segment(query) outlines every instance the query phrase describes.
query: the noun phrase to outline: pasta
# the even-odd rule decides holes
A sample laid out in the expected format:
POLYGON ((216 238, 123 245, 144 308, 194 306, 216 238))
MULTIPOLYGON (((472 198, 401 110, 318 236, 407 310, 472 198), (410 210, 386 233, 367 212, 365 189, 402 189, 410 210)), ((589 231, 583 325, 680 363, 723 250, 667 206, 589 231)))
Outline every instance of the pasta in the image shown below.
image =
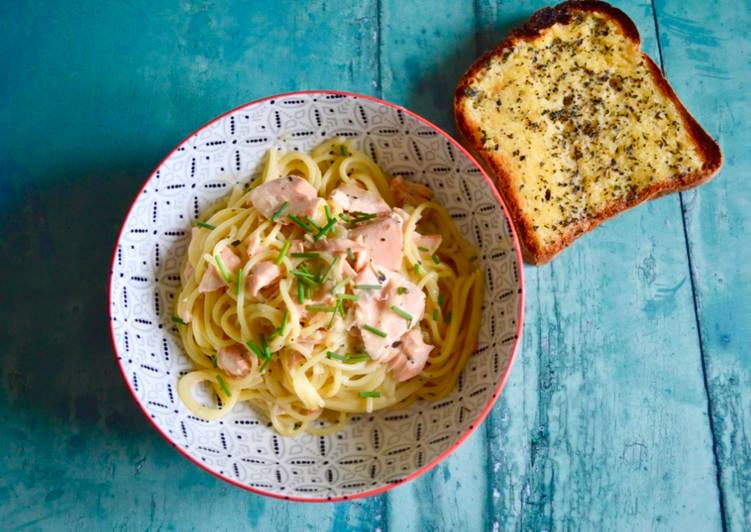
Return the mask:
POLYGON ((309 153, 268 151, 261 177, 251 186, 235 187, 229 196, 203 213, 192 230, 174 317, 185 349, 196 368, 179 379, 178 396, 195 415, 212 421, 221 418, 239 402, 248 401, 281 435, 324 434, 340 430, 350 415, 407 405, 418 398, 437 400, 450 393, 475 347, 481 316, 483 281, 472 247, 462 238, 448 213, 433 201, 429 188, 386 175, 369 157, 338 137, 319 145, 309 153), (208 385, 216 399, 204 404, 195 397, 196 386, 208 385))

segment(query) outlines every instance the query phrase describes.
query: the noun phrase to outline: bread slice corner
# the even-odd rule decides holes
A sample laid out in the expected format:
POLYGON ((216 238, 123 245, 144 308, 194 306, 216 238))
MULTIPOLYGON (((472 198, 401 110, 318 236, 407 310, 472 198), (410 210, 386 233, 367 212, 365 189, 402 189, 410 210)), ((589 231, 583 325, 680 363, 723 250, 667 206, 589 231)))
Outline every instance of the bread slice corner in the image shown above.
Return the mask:
POLYGON ((546 263, 580 236, 604 221, 651 198, 697 186, 714 176, 723 164, 720 148, 683 106, 655 63, 641 50, 638 29, 625 13, 602 1, 571 1, 538 11, 520 28, 472 65, 459 82, 454 99, 454 116, 461 141, 476 155, 491 174, 506 203, 522 243, 525 260, 535 264, 546 263))

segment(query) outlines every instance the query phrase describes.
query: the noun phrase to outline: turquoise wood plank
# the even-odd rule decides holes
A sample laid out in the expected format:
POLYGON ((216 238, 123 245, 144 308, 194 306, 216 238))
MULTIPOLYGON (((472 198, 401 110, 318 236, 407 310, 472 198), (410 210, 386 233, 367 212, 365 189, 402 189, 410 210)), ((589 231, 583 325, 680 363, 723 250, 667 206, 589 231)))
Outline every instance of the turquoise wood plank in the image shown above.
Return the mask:
POLYGON ((0 521, 3 529, 19 527, 55 530, 150 529, 257 530, 341 530, 347 527, 373 529, 385 518, 385 497, 337 505, 300 505, 263 498, 229 486, 188 463, 158 436, 135 407, 116 369, 107 330, 106 285, 112 246, 127 207, 151 169, 182 137, 218 113, 261 95, 300 88, 331 87, 370 92, 376 81, 376 2, 352 4, 317 2, 304 6, 282 6, 276 2, 132 2, 124 3, 1 3, 0 8, 0 52, 5 73, 0 89, 0 221, 5 231, 0 243, 3 303, 0 307, 0 423, 4 450, 0 459, 0 521))
POLYGON ((748 180, 748 169, 751 164, 751 144, 748 133, 748 124, 751 113, 751 35, 748 24, 751 17, 751 2, 680 3, 659 1, 656 5, 664 67, 677 92, 699 121, 720 143, 725 156, 724 167, 716 179, 700 189, 683 194, 684 215, 692 266, 691 277, 700 327, 706 379, 709 392, 726 523, 729 530, 748 530, 751 526, 751 446, 748 441, 751 424, 751 365, 748 354, 751 350, 751 288, 749 281, 750 250, 747 237, 751 229, 751 187, 748 180))
MULTIPOLYGON (((678 197, 672 196, 648 204, 611 221, 576 243, 548 266, 526 268, 528 297, 523 349, 505 391, 487 423, 489 458, 486 470, 491 472, 487 502, 494 525, 501 529, 670 529, 683 530, 720 528, 720 516, 709 425, 678 197)), ((523 20, 543 2, 516 2, 511 5, 480 1, 478 42, 485 47, 501 37, 495 28, 507 28, 510 21, 523 20)), ((650 2, 618 2, 639 25, 647 52, 657 57, 654 22, 650 2)))
MULTIPOLYGON (((452 123, 451 100, 456 81, 474 57, 473 43, 475 26, 472 1, 410 1, 387 0, 382 2, 381 21, 381 69, 383 98, 405 105, 445 128, 450 128, 452 123)), ((479 430, 451 457, 423 478, 395 489, 389 495, 389 528, 396 530, 420 531, 431 530, 481 530, 487 526, 484 504, 485 484, 485 442, 482 434, 479 430)))

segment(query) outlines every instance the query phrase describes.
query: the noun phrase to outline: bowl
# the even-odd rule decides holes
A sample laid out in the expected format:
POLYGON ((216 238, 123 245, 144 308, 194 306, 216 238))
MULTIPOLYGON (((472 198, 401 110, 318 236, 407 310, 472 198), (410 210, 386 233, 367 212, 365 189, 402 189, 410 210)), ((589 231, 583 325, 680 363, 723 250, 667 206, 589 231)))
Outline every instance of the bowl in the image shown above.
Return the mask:
POLYGON ((374 495, 414 478, 440 463, 479 426, 496 400, 506 380, 521 337, 524 293, 520 246, 503 203, 485 172, 460 144, 429 121, 397 105, 366 96, 335 91, 309 91, 278 95, 249 103, 217 117, 183 141, 158 165, 134 200, 120 232, 114 252, 109 289, 111 330, 117 363, 136 402, 161 435, 194 464, 232 484, 260 494, 299 501, 334 501, 374 495), (306 435, 293 439, 278 435, 246 404, 238 404, 223 420, 210 422, 195 416, 182 404, 176 392, 178 378, 192 368, 172 321, 173 305, 179 286, 179 268, 189 242, 191 224, 203 209, 229 192, 233 185, 258 178, 262 157, 270 147, 305 151, 334 136, 348 137, 392 176, 399 176, 429 185, 439 202, 447 208, 462 234, 476 246, 485 276, 484 310, 478 345, 451 394, 439 402, 417 401, 408 408, 353 416, 344 430, 325 437, 306 435))

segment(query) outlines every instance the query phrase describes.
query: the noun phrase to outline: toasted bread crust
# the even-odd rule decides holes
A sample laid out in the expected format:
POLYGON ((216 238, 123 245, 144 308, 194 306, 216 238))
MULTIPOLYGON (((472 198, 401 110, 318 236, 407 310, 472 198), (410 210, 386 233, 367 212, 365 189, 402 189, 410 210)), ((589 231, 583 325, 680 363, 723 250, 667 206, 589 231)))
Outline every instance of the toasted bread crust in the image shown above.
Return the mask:
POLYGON ((529 219, 522 210, 518 192, 511 184, 511 172, 503 157, 490 155, 484 150, 478 131, 472 127, 462 108, 462 103, 466 90, 491 59, 502 54, 521 40, 533 40, 548 28, 556 24, 568 24, 576 11, 597 12, 609 17, 618 24, 637 51, 640 47, 640 36, 635 24, 624 12, 605 2, 573 0, 539 10, 520 28, 514 31, 505 39, 475 62, 461 78, 454 95, 454 117, 460 140, 483 163, 494 178, 496 185, 504 199, 523 245, 523 254, 526 261, 535 264, 541 264, 549 261, 579 237, 607 220, 646 201, 668 194, 689 189, 706 182, 717 173, 722 165, 722 154, 719 146, 698 123, 681 102, 663 75, 659 67, 644 52, 640 52, 645 59, 654 80, 661 92, 674 103, 689 135, 702 155, 703 164, 700 170, 684 175, 679 175, 669 182, 656 183, 646 187, 637 194, 614 202, 593 216, 571 225, 554 245, 542 247, 534 237, 533 220, 529 219))

